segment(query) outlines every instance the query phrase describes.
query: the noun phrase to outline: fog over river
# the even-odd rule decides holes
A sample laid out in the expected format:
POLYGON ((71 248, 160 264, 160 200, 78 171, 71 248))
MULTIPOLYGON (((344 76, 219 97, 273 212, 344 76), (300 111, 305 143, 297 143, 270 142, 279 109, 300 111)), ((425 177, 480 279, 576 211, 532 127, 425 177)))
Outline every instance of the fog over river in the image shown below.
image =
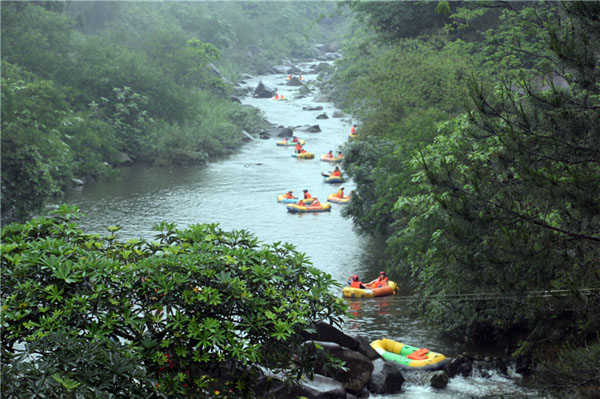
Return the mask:
MULTIPOLYGON (((318 133, 295 132, 297 136, 306 141, 305 148, 317 156, 312 160, 299 160, 292 157, 293 147, 278 147, 275 143, 278 139, 257 139, 244 145, 239 152, 225 159, 205 166, 171 169, 142 166, 123 168, 121 179, 94 183, 69 191, 63 201, 78 205, 87 216, 81 221, 85 232, 106 233, 105 226, 119 225, 123 228, 118 234, 121 239, 154 237, 152 226, 161 221, 173 222, 179 227, 201 223, 219 223, 224 230, 248 230, 264 242, 270 243, 279 241, 293 243, 299 251, 305 252, 316 267, 330 274, 343 286, 351 274, 358 274, 364 282, 376 277, 380 270, 383 243, 377 239, 360 235, 354 230, 351 220, 341 217, 341 205, 333 204, 331 212, 307 214, 291 214, 275 198, 290 189, 299 197, 305 189, 325 203, 328 195, 336 191, 339 185, 324 184, 321 172, 331 171, 333 166, 318 159, 329 150, 337 151, 346 142, 353 121, 350 116, 332 119, 334 108, 332 103, 314 103, 316 92, 302 99, 293 99, 298 87, 285 86, 287 75, 277 74, 245 80, 252 90, 260 80, 277 88, 287 99, 282 101, 247 97, 241 101, 262 110, 270 122, 287 127, 318 124, 322 131, 318 133), (302 107, 313 107, 318 105, 324 108, 320 111, 305 111, 302 107), (315 119, 324 112, 330 119, 315 119)), ((405 287, 398 296, 361 300, 346 300, 354 317, 342 327, 348 334, 360 334, 369 340, 388 338, 440 352, 452 357, 466 350, 451 342, 442 340, 433 328, 411 312, 413 306, 405 297, 410 294, 405 287)), ((536 398, 536 394, 518 386, 520 377, 510 372, 508 377, 495 372, 484 378, 477 370, 472 377, 453 377, 445 390, 433 390, 422 373, 406 373, 407 380, 400 394, 383 396, 373 395, 372 398, 469 398, 513 393, 536 398)), ((389 278, 402 284, 410 277, 397 275, 390 271, 389 278)), ((316 79, 315 74, 302 74, 306 82, 316 79)), ((343 183, 347 194, 353 189, 352 182, 343 183)), ((308 72, 308 63, 299 67, 308 72)), ((482 357, 491 353, 480 349, 482 357)))

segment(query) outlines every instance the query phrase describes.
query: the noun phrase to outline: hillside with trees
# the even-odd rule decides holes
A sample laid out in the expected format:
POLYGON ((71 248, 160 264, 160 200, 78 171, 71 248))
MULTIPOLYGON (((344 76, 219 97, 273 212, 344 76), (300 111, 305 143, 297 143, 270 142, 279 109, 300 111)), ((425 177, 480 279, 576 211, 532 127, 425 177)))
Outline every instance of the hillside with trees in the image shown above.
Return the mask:
POLYGON ((356 194, 346 212, 366 232, 386 236, 390 268, 413 277, 415 290, 427 299, 421 309, 450 336, 460 341, 503 343, 516 359, 533 360, 541 384, 586 396, 598 389, 600 309, 600 137, 598 129, 600 94, 598 58, 600 51, 599 2, 538 3, 444 3, 362 2, 350 1, 346 4, 365 25, 346 44, 336 77, 338 102, 359 120, 360 139, 347 144, 344 168, 357 184, 356 194))
POLYGON ((284 59, 313 57, 314 44, 325 38, 340 37, 345 26, 342 18, 334 14, 334 3, 282 3, 272 8, 267 3, 199 2, 72 2, 58 1, 36 2, 7 1, 2 3, 2 182, 2 218, 25 220, 32 213, 40 210, 48 198, 57 196, 76 179, 88 181, 114 175, 124 162, 142 162, 173 166, 197 165, 233 152, 242 144, 243 132, 256 133, 269 126, 257 111, 231 100, 234 84, 241 72, 262 73, 284 59))

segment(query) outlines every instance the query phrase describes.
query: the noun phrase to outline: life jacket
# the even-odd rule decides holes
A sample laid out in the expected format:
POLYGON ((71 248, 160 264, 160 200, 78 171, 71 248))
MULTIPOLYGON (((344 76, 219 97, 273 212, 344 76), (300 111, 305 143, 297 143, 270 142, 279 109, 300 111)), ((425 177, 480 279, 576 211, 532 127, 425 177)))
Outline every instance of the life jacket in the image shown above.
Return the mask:
POLYGON ((333 158, 333 154, 330 152, 328 153, 327 153, 326 157, 329 158, 333 158))
POLYGON ((338 190, 338 192, 334 195, 339 198, 344 198, 344 195, 343 190, 338 190))
POLYGON ((284 193, 284 198, 290 199, 294 198, 292 194, 288 193, 286 193, 285 195, 284 193))
POLYGON ((292 142, 297 143, 299 142, 298 138, 296 137, 294 138, 293 138, 292 142))
POLYGON ((356 133, 356 128, 353 126, 351 129, 351 133, 353 134, 356 133))
POLYGON ((305 149, 303 149, 299 152, 303 154, 307 152, 305 149))
POLYGON ((309 193, 304 193, 304 199, 308 199, 312 198, 311 194, 309 193))
POLYGON ((361 283, 360 281, 352 281, 350 285, 351 288, 362 288, 360 287, 361 283))
POLYGON ((301 145, 298 143, 297 143, 295 148, 298 153, 302 150, 302 145, 301 145))
POLYGON ((382 280, 380 277, 378 277, 374 284, 377 287, 382 287, 387 286, 388 282, 388 278, 386 277, 385 276, 382 280))
POLYGON ((331 174, 331 176, 340 176, 341 174, 341 172, 339 171, 333 171, 331 174))

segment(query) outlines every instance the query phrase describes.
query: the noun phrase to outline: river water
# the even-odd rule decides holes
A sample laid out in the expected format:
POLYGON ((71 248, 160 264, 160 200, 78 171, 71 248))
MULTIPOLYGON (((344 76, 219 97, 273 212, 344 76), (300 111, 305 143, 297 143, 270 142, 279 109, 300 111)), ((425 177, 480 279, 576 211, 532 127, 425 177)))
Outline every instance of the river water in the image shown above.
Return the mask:
MULTIPOLYGON (((66 192, 64 202, 78 205, 87 216, 82 222, 83 230, 92 233, 106 233, 105 227, 119 225, 123 229, 118 233, 121 239, 154 237, 153 225, 161 221, 171 222, 182 228, 196 223, 219 223, 224 230, 248 230, 264 242, 289 242, 308 255, 315 266, 328 273, 342 285, 351 274, 358 274, 363 281, 368 281, 378 276, 384 245, 380 240, 357 234, 351 221, 341 216, 341 205, 333 204, 331 212, 308 214, 290 214, 284 204, 277 203, 276 196, 290 190, 300 197, 304 188, 325 203, 328 195, 336 191, 339 185, 324 184, 321 173, 332 170, 332 166, 318 159, 329 150, 337 151, 346 141, 353 122, 350 117, 331 118, 335 109, 331 103, 315 103, 316 92, 304 98, 295 99, 298 88, 286 86, 286 75, 276 74, 245 80, 248 87, 254 89, 260 80, 278 88, 278 93, 286 96, 284 101, 246 97, 242 102, 262 110, 268 120, 275 124, 290 127, 319 124, 320 133, 303 133, 297 130, 295 134, 306 141, 305 148, 317 156, 312 160, 299 160, 292 157, 293 147, 279 147, 274 143, 280 138, 258 139, 243 146, 239 152, 223 160, 201 167, 167 169, 138 166, 124 168, 118 180, 97 182, 66 192), (324 107, 322 111, 307 111, 302 108, 318 106, 324 107), (328 114, 329 119, 315 119, 322 113, 328 114)), ((442 340, 434 328, 412 312, 412 307, 404 296, 410 293, 405 289, 397 296, 360 300, 347 300, 352 317, 342 327, 348 334, 359 334, 370 340, 388 338, 454 356, 464 349, 452 342, 442 340)), ((453 377, 444 390, 430 388, 423 373, 406 373, 407 380, 400 395, 371 396, 377 398, 422 398, 426 399, 487 397, 517 393, 531 397, 537 396, 519 385, 520 376, 511 372, 506 376, 494 373, 485 378, 475 371, 473 377, 453 377)), ((405 277, 389 272, 390 280, 403 281, 405 277)), ((316 79, 316 75, 307 73, 302 75, 306 82, 316 79)), ((354 188, 350 181, 344 185, 347 194, 354 188)), ((308 63, 299 67, 308 72, 308 63)))

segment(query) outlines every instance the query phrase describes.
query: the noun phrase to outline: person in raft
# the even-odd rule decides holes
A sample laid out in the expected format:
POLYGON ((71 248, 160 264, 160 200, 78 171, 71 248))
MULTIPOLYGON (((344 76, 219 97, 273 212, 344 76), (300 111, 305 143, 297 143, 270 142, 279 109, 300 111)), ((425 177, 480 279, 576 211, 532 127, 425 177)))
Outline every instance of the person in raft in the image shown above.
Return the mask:
POLYGON ((301 152, 303 148, 303 146, 298 142, 297 141, 295 148, 296 153, 301 153, 301 152))
POLYGON ((294 136, 292 136, 292 142, 294 143, 298 143, 299 141, 298 137, 294 136))
POLYGON ((355 274, 348 281, 351 288, 357 288, 364 289, 366 288, 364 284, 359 280, 359 276, 355 274))
POLYGON ((339 158, 343 158, 343 153, 340 151, 338 151, 337 157, 339 158))
POLYGON ((354 123, 351 129, 351 134, 355 135, 357 131, 357 125, 355 124, 354 123))
POLYGON ((309 193, 307 189, 304 189, 303 191, 304 195, 303 199, 311 199, 312 197, 310 193, 309 193))
POLYGON ((332 177, 337 177, 341 176, 341 172, 338 166, 336 166, 333 172, 331 172, 329 176, 332 177))
POLYGON ((284 197, 282 198, 287 199, 295 199, 297 198, 293 196, 293 190, 290 190, 282 196, 284 197))
POLYGON ((326 158, 330 158, 330 159, 334 157, 331 149, 326 155, 326 158))
POLYGON ((372 288, 378 288, 388 286, 389 281, 384 271, 381 271, 378 277, 374 280, 367 284, 372 288))
POLYGON ((342 198, 344 198, 344 187, 340 187, 338 191, 335 193, 335 197, 342 198))
POLYGON ((288 144, 288 138, 286 137, 282 140, 284 144, 288 144))

